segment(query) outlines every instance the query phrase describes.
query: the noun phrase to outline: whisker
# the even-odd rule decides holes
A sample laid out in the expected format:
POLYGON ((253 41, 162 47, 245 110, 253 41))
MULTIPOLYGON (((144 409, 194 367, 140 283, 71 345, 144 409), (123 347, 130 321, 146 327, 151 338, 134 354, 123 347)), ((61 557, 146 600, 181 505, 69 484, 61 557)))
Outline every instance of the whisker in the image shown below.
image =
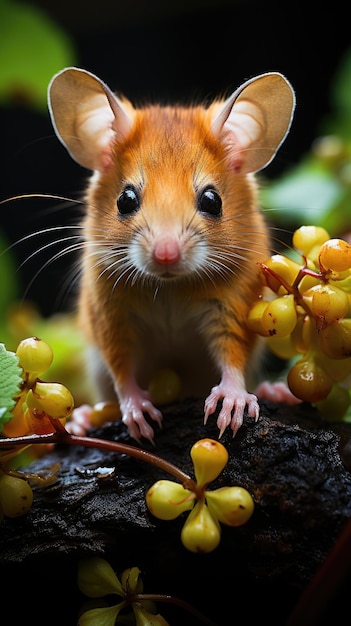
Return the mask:
MULTIPOLYGON (((70 246, 58 252, 51 258, 46 260, 44 264, 38 269, 32 277, 27 286, 24 292, 24 297, 26 297, 29 291, 33 284, 41 273, 46 269, 53 263, 67 254, 78 251, 83 249, 84 245, 83 246, 84 242, 80 242, 70 246)), ((22 263, 20 267, 24 265, 22 263)))
POLYGON ((82 230, 82 226, 68 225, 66 226, 60 226, 48 227, 44 229, 30 233, 24 236, 8 245, 5 249, 0 252, 0 256, 6 253, 11 250, 17 246, 26 242, 32 239, 39 237, 43 235, 49 235, 54 232, 65 230, 69 230, 70 231, 75 229, 82 230))
POLYGON ((86 205, 84 200, 75 199, 68 197, 54 194, 36 193, 31 193, 29 194, 22 194, 9 197, 4 199, 0 201, 0 205, 1 205, 18 200, 29 199, 43 199, 58 200, 67 202, 72 203, 86 205))
MULTIPOLYGON (((24 265, 36 256, 57 245, 61 243, 66 242, 71 240, 80 239, 80 237, 76 236, 73 236, 65 238, 57 239, 46 244, 34 251, 28 256, 26 258, 19 266, 19 268, 23 267, 24 265)), ((76 243, 74 246, 70 246, 59 253, 55 254, 49 262, 56 259, 73 250, 75 246, 79 246, 76 243)), ((80 244, 84 243, 81 240, 79 243, 80 244)))

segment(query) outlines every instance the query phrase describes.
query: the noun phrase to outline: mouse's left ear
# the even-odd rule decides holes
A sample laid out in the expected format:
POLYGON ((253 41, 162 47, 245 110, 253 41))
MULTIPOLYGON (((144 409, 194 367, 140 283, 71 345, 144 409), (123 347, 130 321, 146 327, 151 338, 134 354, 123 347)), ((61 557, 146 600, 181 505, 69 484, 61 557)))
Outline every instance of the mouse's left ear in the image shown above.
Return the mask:
POLYGON ((212 132, 226 147, 231 167, 235 172, 244 174, 261 170, 272 160, 288 132, 292 121, 295 105, 295 97, 293 89, 285 77, 279 73, 273 72, 258 76, 246 82, 238 89, 223 103, 213 105, 215 113, 211 128, 212 132))

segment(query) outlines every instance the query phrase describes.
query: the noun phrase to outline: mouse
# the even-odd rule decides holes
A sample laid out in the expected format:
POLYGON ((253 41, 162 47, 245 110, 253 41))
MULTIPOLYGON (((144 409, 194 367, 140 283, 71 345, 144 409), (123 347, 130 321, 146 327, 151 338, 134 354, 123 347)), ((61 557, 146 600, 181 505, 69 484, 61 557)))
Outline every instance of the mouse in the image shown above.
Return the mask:
POLYGON ((132 439, 154 441, 155 427, 162 425, 162 412, 154 403, 148 390, 150 380, 161 368, 171 368, 179 375, 183 397, 204 397, 204 423, 215 414, 220 438, 229 427, 234 436, 242 425, 245 414, 258 420, 260 410, 258 397, 253 393, 250 381, 261 355, 260 338, 246 326, 249 310, 262 291, 259 263, 269 256, 271 248, 270 231, 259 205, 259 172, 271 162, 289 132, 295 110, 295 92, 287 78, 279 72, 268 72, 248 79, 229 96, 187 105, 174 103, 135 103, 112 89, 101 79, 85 69, 68 66, 53 76, 48 87, 48 108, 54 131, 72 159, 88 170, 84 201, 80 266, 80 282, 77 304, 79 324, 87 341, 89 373, 96 388, 96 401, 118 400, 122 418, 132 439))

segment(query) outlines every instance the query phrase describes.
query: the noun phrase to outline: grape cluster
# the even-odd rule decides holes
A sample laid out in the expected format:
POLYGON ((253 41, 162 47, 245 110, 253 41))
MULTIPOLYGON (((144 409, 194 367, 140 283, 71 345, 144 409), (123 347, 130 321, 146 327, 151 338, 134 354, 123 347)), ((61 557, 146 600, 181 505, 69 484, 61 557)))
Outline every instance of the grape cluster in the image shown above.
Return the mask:
MULTIPOLYGON (((50 367, 53 359, 53 353, 51 347, 44 341, 35 337, 31 337, 19 342, 16 352, 22 372, 23 381, 15 406, 12 411, 13 417, 5 423, 2 432, 8 438, 32 434, 39 435, 53 433, 57 430, 56 424, 64 425, 67 419, 72 413, 74 404, 72 395, 64 385, 58 383, 46 382, 41 381, 39 377, 50 367)), ((1 453, 0 460, 0 522, 6 517, 16 517, 26 514, 31 507, 33 500, 33 492, 26 475, 21 476, 18 471, 16 475, 7 468, 13 457, 23 450, 25 446, 20 448, 10 449, 1 453)))
POLYGON ((313 403, 327 419, 342 419, 351 404, 350 388, 351 368, 351 245, 343 239, 332 238, 322 226, 301 226, 294 232, 292 243, 298 260, 276 253, 260 265, 264 284, 270 296, 262 295, 254 304, 249 314, 248 323, 251 330, 266 338, 268 346, 274 354, 283 359, 293 360, 287 375, 287 383, 292 393, 301 400, 313 403))
POLYGON ((196 489, 187 489, 180 484, 169 480, 159 480, 149 489, 146 495, 146 503, 151 513, 156 517, 163 520, 173 520, 186 511, 190 511, 181 532, 181 540, 183 544, 189 551, 207 553, 212 551, 219 545, 221 532, 220 523, 233 527, 245 524, 253 514, 254 504, 251 496, 246 489, 238 486, 224 487, 211 491, 207 489, 209 483, 213 481, 224 468, 228 460, 228 453, 225 447, 217 441, 209 439, 198 440, 192 447, 190 452, 193 463, 196 481, 196 489))
POLYGON ((72 413, 74 406, 74 401, 71 393, 64 385, 54 382, 43 382, 39 377, 48 370, 53 360, 53 352, 50 346, 44 341, 36 337, 31 337, 21 341, 17 347, 16 354, 23 372, 23 383, 20 393, 16 399, 16 404, 12 412, 14 417, 4 425, 3 434, 8 437, 14 437, 29 434, 47 434, 56 432, 55 419, 64 425, 72 413))

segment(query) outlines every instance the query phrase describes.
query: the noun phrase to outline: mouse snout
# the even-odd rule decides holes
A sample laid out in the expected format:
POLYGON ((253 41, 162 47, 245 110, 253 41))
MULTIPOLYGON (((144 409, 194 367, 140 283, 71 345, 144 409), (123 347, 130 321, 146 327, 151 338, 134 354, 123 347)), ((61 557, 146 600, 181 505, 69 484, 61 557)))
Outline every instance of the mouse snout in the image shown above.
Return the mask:
POLYGON ((163 265, 172 265, 176 264, 180 261, 181 257, 180 245, 176 238, 170 235, 162 235, 155 241, 152 253, 153 261, 158 264, 163 265))

